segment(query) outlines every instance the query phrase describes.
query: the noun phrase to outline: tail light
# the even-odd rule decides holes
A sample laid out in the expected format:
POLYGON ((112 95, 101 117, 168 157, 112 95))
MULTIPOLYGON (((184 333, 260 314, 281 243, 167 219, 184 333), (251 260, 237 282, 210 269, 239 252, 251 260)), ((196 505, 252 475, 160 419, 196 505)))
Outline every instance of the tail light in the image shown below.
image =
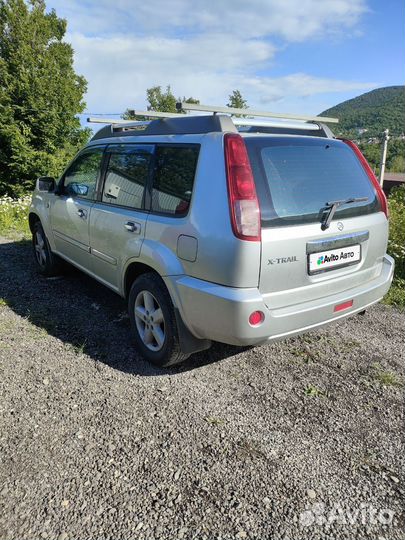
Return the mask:
POLYGON ((259 203, 257 198, 254 180, 245 144, 242 138, 239 134, 232 133, 224 135, 225 154, 230 212, 232 227, 235 236, 243 240, 254 241, 260 241, 261 237, 261 227, 259 203))
POLYGON ((388 209, 387 200, 385 195, 379 182, 370 166, 358 147, 354 142, 346 139, 340 139, 353 150, 360 162, 377 192, 378 197, 380 202, 381 209, 385 214, 388 219, 389 213, 388 209))

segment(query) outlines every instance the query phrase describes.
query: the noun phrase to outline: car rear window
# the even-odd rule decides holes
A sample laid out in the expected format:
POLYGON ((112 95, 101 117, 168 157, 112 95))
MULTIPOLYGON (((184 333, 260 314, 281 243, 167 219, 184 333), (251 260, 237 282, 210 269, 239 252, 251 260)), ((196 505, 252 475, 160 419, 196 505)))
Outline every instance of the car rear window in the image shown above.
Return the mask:
POLYGON ((335 212, 335 218, 345 218, 372 213, 379 210, 379 204, 376 192, 363 168, 350 148, 340 141, 298 137, 246 137, 245 140, 255 179, 261 210, 263 227, 301 224, 321 221, 327 203, 338 200, 367 197, 367 201, 342 206, 335 212))

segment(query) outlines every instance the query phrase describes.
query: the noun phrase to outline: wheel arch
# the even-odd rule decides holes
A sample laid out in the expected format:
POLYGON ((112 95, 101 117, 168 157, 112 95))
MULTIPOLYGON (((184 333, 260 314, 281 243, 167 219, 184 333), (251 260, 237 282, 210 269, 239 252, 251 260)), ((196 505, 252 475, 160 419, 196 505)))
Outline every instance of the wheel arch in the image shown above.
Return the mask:
MULTIPOLYGON (((159 242, 147 239, 144 239, 142 244, 141 257, 132 257, 126 261, 123 272, 123 278, 121 284, 122 295, 126 298, 128 297, 131 285, 134 279, 146 272, 154 272, 166 283, 165 276, 176 275, 180 275, 184 274, 184 269, 178 257, 166 246, 159 242)), ((165 283, 166 287, 172 297, 172 301, 176 304, 175 300, 169 287, 165 283)))
POLYGON ((41 220, 39 216, 34 212, 30 212, 28 217, 29 227, 31 232, 33 232, 35 223, 39 221, 40 223, 41 221, 41 220))
POLYGON ((137 262, 130 262, 125 270, 123 281, 123 294, 124 298, 128 299, 132 284, 137 278, 143 274, 152 272, 161 277, 157 271, 153 268, 147 264, 141 262, 135 261, 137 262))
POLYGON ((211 340, 197 338, 190 330, 185 323, 175 301, 174 295, 167 283, 160 274, 158 270, 144 263, 135 261, 128 264, 124 274, 123 287, 124 297, 128 299, 132 284, 138 277, 146 273, 152 273, 158 276, 167 290, 170 297, 173 303, 175 317, 176 319, 180 345, 182 352, 188 355, 200 351, 208 349, 211 345, 211 340))

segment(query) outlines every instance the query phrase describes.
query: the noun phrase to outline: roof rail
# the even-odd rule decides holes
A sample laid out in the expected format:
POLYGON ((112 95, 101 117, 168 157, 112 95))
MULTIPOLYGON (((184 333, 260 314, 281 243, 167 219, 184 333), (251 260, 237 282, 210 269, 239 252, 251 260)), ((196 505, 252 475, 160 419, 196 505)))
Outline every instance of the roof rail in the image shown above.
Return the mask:
MULTIPOLYGON (((91 141, 107 138, 128 136, 169 135, 176 134, 180 135, 191 134, 202 134, 214 132, 237 132, 237 129, 230 116, 220 115, 211 115, 195 116, 171 113, 165 113, 172 116, 166 116, 147 122, 130 121, 120 120, 109 123, 109 119, 96 118, 96 123, 107 123, 107 125, 101 129, 92 137, 91 141)), ((87 121, 95 121, 92 117, 87 121)))
POLYGON ((200 111, 214 114, 190 115, 182 113, 174 113, 155 111, 139 111, 131 110, 131 115, 152 119, 143 121, 138 121, 97 117, 89 117, 87 122, 108 124, 95 134, 92 140, 114 137, 141 135, 200 134, 215 132, 237 132, 239 127, 240 131, 262 133, 300 135, 304 129, 306 135, 330 138, 334 137, 333 133, 323 122, 337 123, 339 119, 333 118, 301 116, 244 109, 223 107, 213 107, 182 102, 176 104, 177 109, 184 111, 200 111), (270 118, 262 121, 251 117, 270 118), (243 115, 241 117, 231 117, 231 114, 243 115))
MULTIPOLYGON (((173 113, 154 111, 141 111, 129 110, 129 113, 133 116, 141 116, 147 118, 177 118, 184 117, 184 114, 180 113, 173 113)), ((122 119, 113 119, 101 117, 88 117, 87 122, 91 123, 116 124, 124 124, 128 126, 137 122, 139 123, 139 121, 130 120, 122 119)))
POLYGON ((191 111, 210 112, 216 114, 218 113, 229 114, 243 115, 252 117, 275 118, 306 121, 313 122, 320 122, 337 123, 340 121, 336 118, 314 116, 316 117, 309 116, 283 113, 277 113, 247 109, 226 107, 212 106, 183 102, 179 102, 175 104, 178 111, 191 111))

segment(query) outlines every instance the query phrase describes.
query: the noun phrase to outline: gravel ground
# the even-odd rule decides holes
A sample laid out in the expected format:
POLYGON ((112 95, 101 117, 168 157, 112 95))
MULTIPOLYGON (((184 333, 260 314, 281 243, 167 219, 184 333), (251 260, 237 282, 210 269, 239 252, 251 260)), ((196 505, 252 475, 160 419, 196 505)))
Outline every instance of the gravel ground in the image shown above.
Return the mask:
POLYGON ((404 538, 404 506, 403 463, 404 457, 403 394, 405 347, 405 316, 401 312, 380 304, 361 315, 324 330, 260 348, 243 350, 221 345, 193 357, 181 369, 167 370, 154 368, 137 358, 130 336, 124 301, 100 285, 72 268, 61 278, 45 279, 34 274, 30 243, 1 240, 0 247, 0 539, 231 539, 404 538))

